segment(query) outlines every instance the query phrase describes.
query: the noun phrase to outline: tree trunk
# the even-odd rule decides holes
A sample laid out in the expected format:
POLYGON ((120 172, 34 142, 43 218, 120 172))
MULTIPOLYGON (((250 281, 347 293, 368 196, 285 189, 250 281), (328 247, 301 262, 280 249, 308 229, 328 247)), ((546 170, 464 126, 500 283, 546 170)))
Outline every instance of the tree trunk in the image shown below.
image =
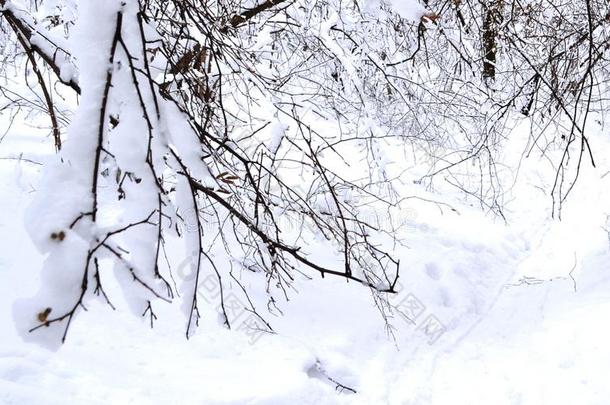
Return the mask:
POLYGON ((482 2, 483 12, 482 37, 482 42, 484 54, 483 63, 483 70, 482 74, 485 79, 494 79, 496 74, 497 52, 497 42, 498 26, 501 20, 503 4, 503 0, 486 0, 482 2))

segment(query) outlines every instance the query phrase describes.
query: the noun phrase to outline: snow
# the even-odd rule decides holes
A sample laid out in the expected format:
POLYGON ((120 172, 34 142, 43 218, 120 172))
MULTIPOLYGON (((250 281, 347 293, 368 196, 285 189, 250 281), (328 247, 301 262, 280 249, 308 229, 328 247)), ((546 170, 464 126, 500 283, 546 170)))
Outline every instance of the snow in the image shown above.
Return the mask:
MULTIPOLYGON (((343 403, 440 404, 449 403, 540 404, 604 403, 610 392, 603 377, 610 371, 609 329, 602 327, 610 314, 608 264, 610 257, 608 236, 599 220, 605 215, 610 196, 607 178, 596 172, 584 178, 568 209, 577 213, 586 210, 587 216, 565 215, 561 222, 549 220, 545 210, 548 200, 543 198, 512 207, 520 221, 510 225, 482 217, 477 210, 464 205, 440 215, 438 209, 411 199, 405 229, 409 246, 399 250, 403 269, 400 294, 391 299, 413 315, 414 324, 396 314, 394 340, 385 333, 382 321, 361 286, 339 280, 314 278, 281 306, 284 314, 271 320, 277 333, 256 335, 237 327, 230 331, 223 328, 206 308, 199 333, 186 342, 182 312, 170 304, 155 308, 159 319, 151 331, 146 320, 132 315, 126 302, 116 301, 117 311, 112 311, 100 301, 90 302, 87 312, 75 319, 68 342, 56 352, 23 341, 12 325, 14 302, 31 295, 46 278, 39 270, 45 258, 37 253, 21 222, 39 187, 41 167, 26 161, 0 160, 1 192, 0 299, 0 370, 0 403, 138 403, 180 402, 273 404, 280 403, 343 403), (443 325, 440 333, 425 329, 425 321, 433 316, 443 325), (358 393, 340 392, 326 376, 355 389, 358 393)), ((38 161, 53 153, 50 140, 45 140, 29 127, 16 127, 0 145, 2 157, 27 151, 22 157, 38 161)))
MULTIPOLYGON (((27 330, 41 323, 36 316, 49 307, 52 315, 66 313, 79 297, 89 243, 114 228, 136 223, 157 209, 154 171, 164 175, 163 157, 179 173, 183 162, 192 177, 211 189, 219 184, 202 157, 207 154, 177 106, 162 102, 159 120, 153 110, 148 112, 158 153, 146 164, 149 133, 131 77, 121 65, 108 66, 108 54, 117 10, 125 6, 125 19, 134 19, 136 1, 124 6, 118 1, 79 3, 76 41, 65 45, 76 58, 61 65, 61 79, 78 79, 83 91, 59 155, 37 121, 20 115, 0 144, 0 404, 164 403, 247 404, 603 404, 610 395, 605 378, 610 372, 610 329, 604 327, 610 314, 610 156, 610 143, 602 127, 592 125, 590 139, 597 146, 597 170, 583 166, 580 180, 562 210, 561 220, 550 218, 548 189, 555 169, 522 156, 530 135, 527 125, 517 125, 507 139, 502 162, 520 174, 502 173, 511 187, 506 194, 505 221, 482 210, 476 202, 455 190, 440 194, 417 183, 426 170, 407 159, 396 145, 372 140, 377 182, 400 173, 395 192, 405 199, 391 210, 391 219, 346 188, 338 191, 339 199, 356 206, 363 217, 397 230, 393 235, 369 236, 400 259, 401 271, 396 294, 387 298, 398 310, 388 312, 390 327, 385 323, 368 290, 356 283, 308 272, 298 278, 294 291, 267 308, 265 275, 245 270, 237 260, 256 262, 231 239, 227 238, 232 260, 219 248, 210 250, 208 262, 193 253, 217 239, 217 226, 203 223, 201 232, 187 177, 174 175, 175 193, 163 202, 168 208, 161 222, 169 256, 178 264, 171 276, 178 298, 154 301, 154 329, 142 305, 153 297, 150 291, 131 288, 134 274, 155 288, 163 287, 157 278, 138 270, 155 267, 156 218, 108 241, 129 247, 129 264, 100 254, 103 284, 113 306, 89 296, 71 324, 68 340, 62 345, 63 328, 42 327, 33 335, 27 330), (94 223, 85 220, 73 229, 69 226, 76 216, 91 209, 91 160, 96 144, 97 119, 104 80, 109 68, 115 74, 109 109, 121 122, 106 134, 104 144, 119 166, 139 180, 123 184, 126 195, 94 223), (251 292, 252 304, 263 311, 274 330, 270 332, 255 315, 243 309, 242 284, 251 292), (193 296, 198 298, 199 327, 184 336, 193 296), (221 267, 228 320, 220 315, 220 290, 213 267, 221 267), (197 260, 203 260, 199 286, 193 283, 197 260), (183 240, 177 239, 173 226, 181 215, 183 240)), ((295 123, 268 106, 286 101, 279 98, 257 107, 256 138, 274 158, 284 153, 295 132, 295 123)), ((331 27, 341 21, 337 13, 323 17, 320 39, 357 82, 356 56, 331 38, 331 27)), ((301 250, 324 263, 337 264, 337 251, 322 235, 313 233, 301 250)), ((426 9, 414 0, 393 0, 388 3, 402 18, 419 23, 426 9)), ((302 118, 330 139, 341 124, 304 108, 302 118)), ((330 168, 358 177, 358 169, 349 167, 352 146, 345 146, 341 156, 320 154, 330 168)), ((284 241, 314 231, 277 209, 284 241)), ((338 205, 330 193, 319 193, 312 205, 336 213, 338 205)), ((373 109, 364 112, 362 128, 380 136, 386 133, 373 119, 373 109)), ((271 53, 271 30, 258 37, 251 50, 271 53)), ((306 188, 305 174, 282 173, 282 180, 306 188)), ((131 49, 137 49, 138 33, 125 29, 125 41, 131 49)), ((116 184, 102 178, 99 189, 103 195, 116 184)), ((242 101, 237 94, 226 104, 229 111, 242 101)), ((372 12, 383 2, 368 0, 365 9, 372 12)), ((0 131, 4 131, 10 118, 0 114, 0 131)), ((153 97, 141 82, 147 106, 153 97)), ((46 43, 37 36, 33 41, 42 46, 46 43)))
MULTIPOLYGON (((414 22, 419 22, 423 16, 427 13, 426 9, 416 0, 387 0, 392 9, 404 19, 414 22)), ((381 6, 383 0, 365 0, 365 11, 375 13, 381 6)))
POLYGON ((414 0, 390 0, 390 3, 393 9, 402 17, 408 20, 412 21, 419 22, 424 14, 426 14, 426 10, 418 1, 414 0))

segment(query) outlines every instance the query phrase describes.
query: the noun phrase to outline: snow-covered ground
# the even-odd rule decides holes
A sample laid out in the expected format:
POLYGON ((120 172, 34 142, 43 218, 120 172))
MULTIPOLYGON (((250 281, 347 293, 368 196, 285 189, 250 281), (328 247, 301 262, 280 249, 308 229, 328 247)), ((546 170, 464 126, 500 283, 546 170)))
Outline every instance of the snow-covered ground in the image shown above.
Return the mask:
MULTIPOLYGON (((21 340, 13 323, 13 302, 34 294, 38 289, 43 258, 37 252, 23 226, 24 212, 36 191, 42 162, 52 151, 52 142, 27 126, 15 126, 0 145, 0 404, 182 403, 315 404, 357 403, 378 404, 606 404, 610 393, 605 377, 610 374, 610 329, 606 327, 610 314, 610 242, 605 227, 610 207, 610 163, 606 154, 598 153, 598 170, 586 169, 559 222, 548 218, 550 199, 538 188, 535 159, 522 163, 522 176, 511 192, 515 198, 507 207, 508 223, 484 216, 478 208, 452 200, 456 212, 412 199, 405 215, 408 225, 402 238, 408 243, 399 254, 402 265, 401 292, 391 299, 409 319, 397 314, 391 321, 395 328, 390 335, 365 288, 336 279, 315 279, 299 285, 299 292, 280 306, 285 315, 272 319, 277 335, 259 335, 239 327, 227 332, 208 311, 196 335, 188 341, 184 339, 185 318, 178 308, 169 305, 156 309, 159 318, 153 330, 119 304, 116 312, 101 303, 93 303, 74 320, 67 342, 56 353, 21 340), (339 383, 356 391, 340 388, 339 383)), ((594 141, 599 151, 610 151, 609 143, 599 135, 594 141)))

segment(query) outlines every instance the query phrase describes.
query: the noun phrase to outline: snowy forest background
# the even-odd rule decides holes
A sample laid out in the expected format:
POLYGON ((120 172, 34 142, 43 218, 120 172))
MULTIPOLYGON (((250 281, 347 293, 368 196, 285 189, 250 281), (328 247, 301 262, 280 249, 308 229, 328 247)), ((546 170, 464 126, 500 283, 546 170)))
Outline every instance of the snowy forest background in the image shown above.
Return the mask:
POLYGON ((605 403, 610 393, 603 376, 610 372, 609 333, 604 326, 610 314, 610 141, 607 130, 610 6, 607 1, 515 0, 257 0, 253 1, 133 0, 0 0, 0 403, 306 403, 477 404, 605 403))

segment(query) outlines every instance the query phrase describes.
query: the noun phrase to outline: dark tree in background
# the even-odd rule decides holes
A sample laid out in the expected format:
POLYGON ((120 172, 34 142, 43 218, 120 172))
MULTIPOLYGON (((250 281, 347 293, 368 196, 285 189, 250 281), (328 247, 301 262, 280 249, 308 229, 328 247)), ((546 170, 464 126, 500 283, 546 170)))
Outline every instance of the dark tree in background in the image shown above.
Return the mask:
POLYGON ((501 0, 487 0, 481 2, 483 18, 482 29, 482 38, 484 53, 483 66, 483 70, 482 74, 484 78, 493 79, 495 78, 495 74, 497 59, 497 38, 499 26, 501 23, 503 3, 501 0))

